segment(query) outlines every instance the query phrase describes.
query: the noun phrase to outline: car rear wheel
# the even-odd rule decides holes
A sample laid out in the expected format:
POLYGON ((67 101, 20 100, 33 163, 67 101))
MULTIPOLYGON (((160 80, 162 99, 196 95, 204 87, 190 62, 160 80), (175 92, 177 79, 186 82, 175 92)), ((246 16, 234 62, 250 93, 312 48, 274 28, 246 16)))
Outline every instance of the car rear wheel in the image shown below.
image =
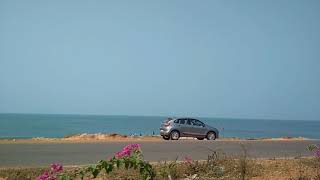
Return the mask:
POLYGON ((180 137, 180 135, 178 131, 175 130, 170 133, 171 140, 178 140, 180 137))
POLYGON ((204 140, 204 138, 196 138, 199 140, 204 140))
POLYGON ((209 131, 206 138, 208 139, 206 140, 215 140, 216 138, 216 134, 214 132, 210 131, 210 133, 209 131))
POLYGON ((167 136, 162 136, 164 140, 169 140, 171 138, 167 136))

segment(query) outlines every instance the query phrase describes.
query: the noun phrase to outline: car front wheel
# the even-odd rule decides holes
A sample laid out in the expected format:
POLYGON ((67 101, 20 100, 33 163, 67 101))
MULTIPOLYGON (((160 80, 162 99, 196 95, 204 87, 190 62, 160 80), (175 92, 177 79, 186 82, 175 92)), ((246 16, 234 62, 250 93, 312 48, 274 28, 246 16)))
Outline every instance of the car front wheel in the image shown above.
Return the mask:
POLYGON ((208 132, 207 136, 207 140, 215 140, 216 138, 216 134, 214 132, 210 131, 211 132, 208 132))
POLYGON ((180 136, 179 132, 174 130, 174 132, 173 130, 170 134, 171 140, 177 140, 181 137, 180 136))

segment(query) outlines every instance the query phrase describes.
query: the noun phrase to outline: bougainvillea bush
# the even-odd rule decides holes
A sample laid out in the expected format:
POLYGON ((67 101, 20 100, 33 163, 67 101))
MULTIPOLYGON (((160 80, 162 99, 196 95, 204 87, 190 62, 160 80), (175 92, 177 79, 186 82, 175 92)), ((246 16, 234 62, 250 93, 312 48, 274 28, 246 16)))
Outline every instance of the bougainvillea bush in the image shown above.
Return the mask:
POLYGON ((75 173, 73 177, 63 173, 63 169, 62 165, 56 164, 51 165, 50 171, 46 171, 38 177, 38 180, 71 180, 77 177, 81 177, 82 180, 87 173, 92 174, 92 177, 95 178, 103 171, 109 174, 116 168, 124 167, 126 169, 134 169, 138 170, 142 179, 147 180, 155 178, 155 173, 152 165, 147 162, 143 159, 141 148, 139 144, 130 144, 125 146, 122 150, 116 153, 113 157, 108 160, 100 160, 98 163, 84 168, 75 173))
POLYGON ((38 177, 38 180, 68 180, 73 179, 67 175, 63 173, 63 166, 60 164, 54 163, 56 164, 51 164, 50 168, 49 170, 44 172, 43 174, 38 177))

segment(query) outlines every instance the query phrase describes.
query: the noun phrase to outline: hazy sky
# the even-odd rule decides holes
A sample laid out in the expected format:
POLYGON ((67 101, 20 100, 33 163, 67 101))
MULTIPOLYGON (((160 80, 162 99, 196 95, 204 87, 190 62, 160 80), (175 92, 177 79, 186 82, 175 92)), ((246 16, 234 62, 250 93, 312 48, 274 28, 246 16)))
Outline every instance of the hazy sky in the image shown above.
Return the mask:
POLYGON ((79 113, 84 114, 201 116, 247 118, 297 119, 320 120, 320 0, 227 0, 204 0, 200 1, 180 0, 143 1, 61 0, 52 1, 40 0, 0 0, 0 112, 23 113, 79 113))

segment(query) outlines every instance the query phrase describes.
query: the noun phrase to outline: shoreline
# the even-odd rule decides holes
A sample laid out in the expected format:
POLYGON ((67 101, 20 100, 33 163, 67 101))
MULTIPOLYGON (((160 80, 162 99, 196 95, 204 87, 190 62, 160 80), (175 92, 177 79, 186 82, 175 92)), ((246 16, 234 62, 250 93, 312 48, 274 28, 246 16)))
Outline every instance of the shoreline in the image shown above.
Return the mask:
MULTIPOLYGON (((92 134, 82 133, 84 134, 80 134, 72 135, 60 138, 35 137, 33 138, 4 139, 0 139, 0 144, 30 144, 53 143, 97 143, 101 142, 105 143, 110 142, 168 142, 163 140, 161 136, 159 135, 132 136, 123 135, 115 133, 109 134, 104 134, 100 133, 92 134)), ((266 138, 248 138, 228 137, 223 138, 219 138, 215 141, 237 142, 237 141, 241 142, 246 141, 300 141, 317 140, 313 139, 301 137, 288 137, 266 138)), ((178 140, 188 140, 193 141, 191 140, 200 141, 193 138, 187 137, 183 137, 178 140)), ((208 140, 203 140, 206 141, 208 140)))

